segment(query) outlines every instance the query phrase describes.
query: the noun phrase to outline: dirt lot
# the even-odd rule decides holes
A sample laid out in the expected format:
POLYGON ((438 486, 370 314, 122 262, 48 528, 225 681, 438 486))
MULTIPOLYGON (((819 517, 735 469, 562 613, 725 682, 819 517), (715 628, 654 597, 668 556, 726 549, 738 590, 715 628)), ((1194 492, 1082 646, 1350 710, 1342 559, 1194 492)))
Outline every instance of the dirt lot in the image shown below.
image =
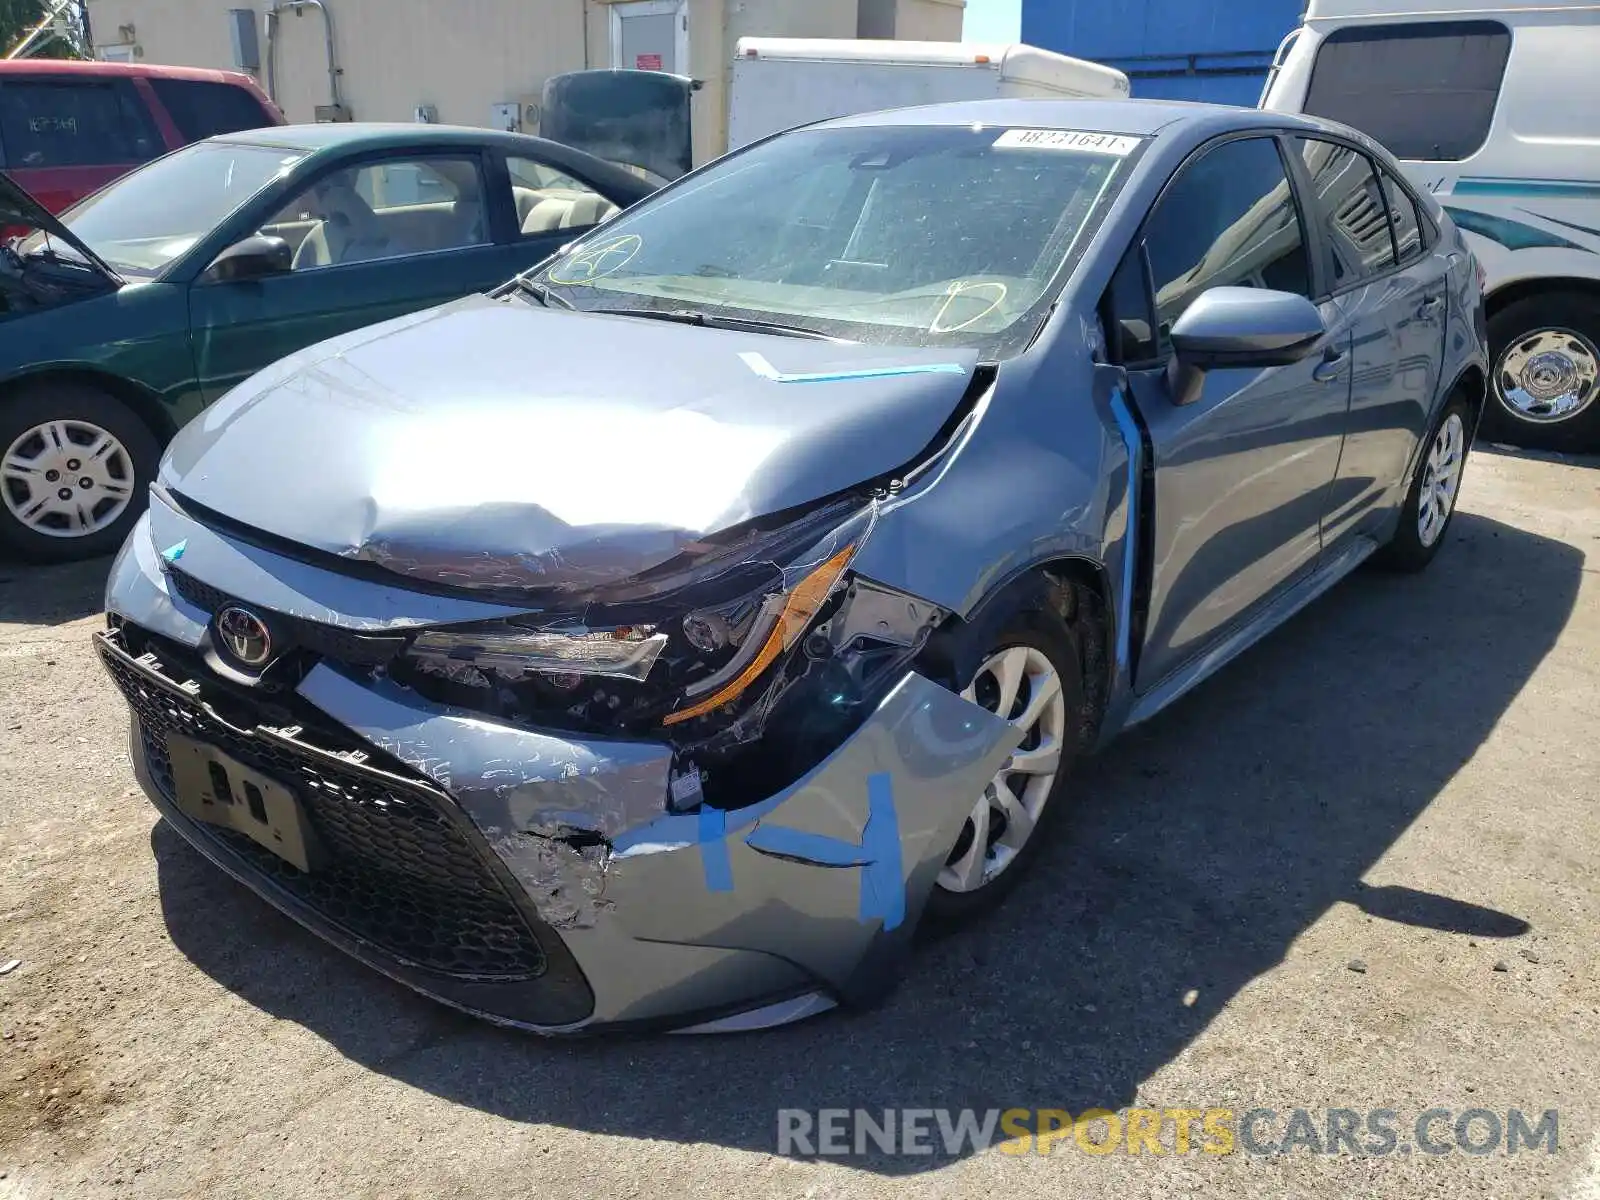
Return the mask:
POLYGON ((152 818, 123 759, 124 712, 88 649, 105 564, 43 571, 0 564, 0 962, 22 960, 0 983, 0 1197, 592 1196, 685 1193, 709 1196, 1038 1195, 1599 1196, 1600 881, 1600 467, 1483 453, 1474 458, 1452 543, 1427 575, 1406 580, 1365 572, 1084 773, 1075 825, 1003 912, 980 927, 923 947, 905 984, 883 1009, 744 1038, 549 1042, 484 1027, 416 998, 319 944, 214 870, 152 818), (778 1108, 1126 1108, 1248 1109, 1305 1110, 1394 1108, 1403 1132, 1427 1108, 1559 1111, 1558 1153, 1319 1155, 1088 1155, 1068 1141, 1047 1157, 987 1153, 814 1162, 774 1157, 778 1108))

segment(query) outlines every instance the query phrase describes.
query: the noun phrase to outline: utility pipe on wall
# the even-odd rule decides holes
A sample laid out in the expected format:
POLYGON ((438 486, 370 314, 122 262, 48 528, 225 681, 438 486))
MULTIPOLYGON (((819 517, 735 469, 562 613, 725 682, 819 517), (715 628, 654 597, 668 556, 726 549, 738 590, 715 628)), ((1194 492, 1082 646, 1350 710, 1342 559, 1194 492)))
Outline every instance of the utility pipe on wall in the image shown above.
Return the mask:
POLYGON ((293 10, 298 16, 307 5, 316 8, 322 15, 325 27, 327 60, 332 104, 343 107, 340 79, 341 71, 338 65, 333 15, 324 0, 274 0, 265 15, 266 59, 267 91, 270 98, 277 104, 275 38, 279 14, 286 9, 293 10))

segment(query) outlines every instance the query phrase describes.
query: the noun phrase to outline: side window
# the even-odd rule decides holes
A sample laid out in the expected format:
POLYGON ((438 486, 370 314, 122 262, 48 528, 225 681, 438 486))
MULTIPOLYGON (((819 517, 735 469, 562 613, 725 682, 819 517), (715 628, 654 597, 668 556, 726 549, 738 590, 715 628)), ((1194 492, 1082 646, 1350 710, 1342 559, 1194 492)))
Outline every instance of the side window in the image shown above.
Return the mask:
POLYGON ((271 118, 256 96, 244 88, 225 83, 152 77, 149 81, 161 105, 165 108, 186 141, 196 141, 213 136, 262 127, 272 123, 271 118))
POLYGON ((0 86, 0 138, 6 146, 8 167, 15 169, 122 164, 145 162, 165 150, 133 89, 119 82, 95 82, 9 81, 0 86))
POLYGON ((390 160, 324 174, 278 212, 259 232, 288 240, 294 251, 293 265, 296 272, 360 262, 369 262, 486 244, 489 239, 478 163, 467 159, 390 160))
POLYGON ((559 230, 583 230, 598 224, 615 214, 617 207, 591 188, 548 164, 525 158, 508 156, 506 162, 512 188, 518 223, 523 234, 531 236, 559 230))
POLYGON ((1486 143, 1503 80, 1511 44, 1509 29, 1495 21, 1457 21, 1346 27, 1331 34, 1318 50, 1304 106, 1307 113, 1337 120, 1370 134, 1401 160, 1456 161, 1473 156, 1486 143))
POLYGON ((1310 263, 1294 197, 1276 142, 1268 137, 1225 142, 1186 164, 1163 194, 1145 227, 1145 240, 1156 302, 1161 341, 1171 325, 1203 291, 1220 286, 1254 286, 1311 296, 1310 263))
POLYGON ((1380 168, 1382 183, 1392 224, 1399 263, 1405 265, 1422 257, 1426 249, 1424 227, 1415 201, 1388 170, 1380 168))
POLYGON ((1295 141, 1312 181, 1313 218, 1321 227, 1331 255, 1331 288, 1337 291, 1394 268, 1396 253, 1384 196, 1372 161, 1360 152, 1342 144, 1298 137, 1295 141))

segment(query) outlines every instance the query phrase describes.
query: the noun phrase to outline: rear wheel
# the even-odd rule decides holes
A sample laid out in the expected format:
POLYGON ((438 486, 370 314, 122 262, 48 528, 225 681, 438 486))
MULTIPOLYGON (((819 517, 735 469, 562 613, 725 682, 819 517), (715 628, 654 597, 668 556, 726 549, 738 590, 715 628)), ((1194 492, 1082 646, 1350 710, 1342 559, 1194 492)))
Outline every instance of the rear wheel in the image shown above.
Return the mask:
POLYGON ((1527 297, 1507 305, 1489 321, 1490 349, 1494 364, 1483 422, 1484 437, 1523 447, 1571 452, 1600 450, 1600 301, 1579 293, 1551 293, 1527 297))
POLYGON ((1075 760, 1087 751, 1092 722, 1086 719, 1083 661, 1075 631, 1051 614, 1021 615, 1000 633, 962 696, 1022 729, 1022 741, 977 798, 938 876, 928 904, 929 916, 950 923, 992 908, 1015 886, 1065 806, 1066 783, 1075 760))
POLYGON ((72 561, 110 553, 119 546, 145 507, 147 488, 158 458, 158 445, 145 424, 120 401, 97 388, 75 382, 43 380, 0 401, 0 546, 28 559, 46 562, 72 561))
POLYGON ((1467 431, 1471 428, 1471 410, 1466 399, 1458 395, 1451 399, 1431 432, 1409 488, 1395 536, 1380 552, 1376 561, 1383 566, 1402 572, 1418 572, 1428 565, 1440 549, 1455 512, 1469 447, 1467 431))

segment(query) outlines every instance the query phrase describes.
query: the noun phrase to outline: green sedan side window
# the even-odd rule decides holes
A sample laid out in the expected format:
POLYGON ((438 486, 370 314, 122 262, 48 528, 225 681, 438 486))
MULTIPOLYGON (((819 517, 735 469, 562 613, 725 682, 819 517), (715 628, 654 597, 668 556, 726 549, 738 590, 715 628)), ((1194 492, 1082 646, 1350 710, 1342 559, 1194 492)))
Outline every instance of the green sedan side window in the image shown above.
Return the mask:
POLYGON ((295 272, 465 248, 490 242, 478 163, 464 158, 428 158, 384 161, 322 175, 276 213, 260 232, 290 242, 295 272))

